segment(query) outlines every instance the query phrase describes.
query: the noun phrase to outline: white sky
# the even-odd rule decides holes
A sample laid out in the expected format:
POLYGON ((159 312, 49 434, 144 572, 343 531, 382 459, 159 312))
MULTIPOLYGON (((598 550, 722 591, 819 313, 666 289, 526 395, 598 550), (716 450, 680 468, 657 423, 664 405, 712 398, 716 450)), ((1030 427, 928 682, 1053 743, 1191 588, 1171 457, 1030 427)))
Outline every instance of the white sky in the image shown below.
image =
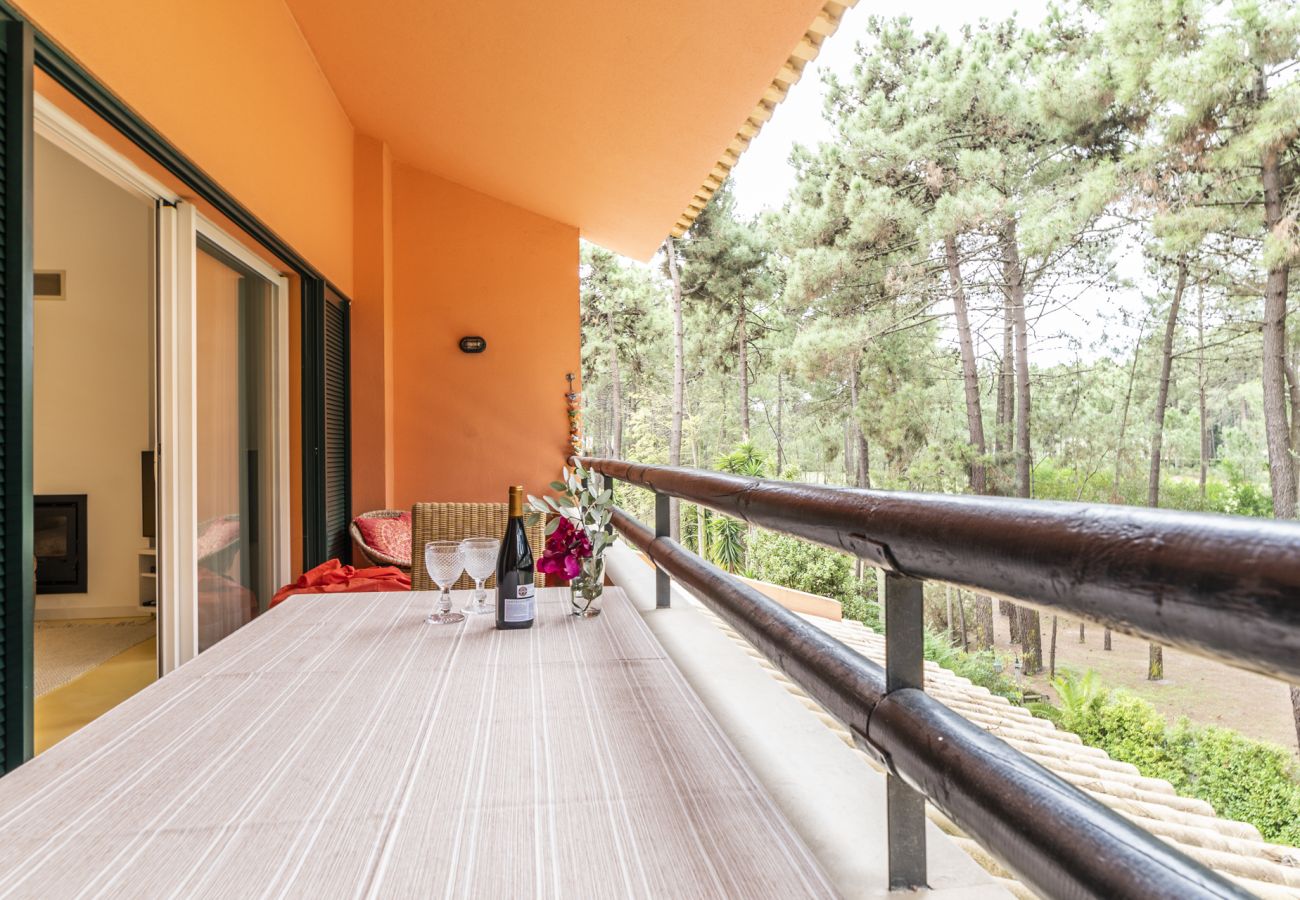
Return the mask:
MULTIPOLYGON (((833 136, 822 114, 824 92, 823 73, 830 71, 848 77, 855 61, 855 48, 866 32, 867 20, 873 15, 892 17, 910 15, 919 32, 941 26, 955 35, 963 25, 984 18, 996 21, 1015 15, 1024 27, 1038 26, 1046 15, 1047 0, 863 0, 845 15, 845 19, 742 156, 732 174, 738 212, 745 217, 782 206, 794 182, 794 172, 788 161, 795 144, 814 145, 833 136)), ((1048 365, 1075 359, 1069 337, 1082 346, 1078 352, 1086 360, 1105 352, 1098 344, 1105 332, 1108 342, 1131 346, 1134 330, 1115 323, 1120 309, 1136 313, 1143 307, 1140 291, 1105 294, 1084 291, 1067 310, 1046 313, 1039 319, 1030 352, 1035 363, 1048 365)), ((1141 259, 1135 254, 1120 258, 1120 274, 1132 278, 1141 276, 1141 259)))

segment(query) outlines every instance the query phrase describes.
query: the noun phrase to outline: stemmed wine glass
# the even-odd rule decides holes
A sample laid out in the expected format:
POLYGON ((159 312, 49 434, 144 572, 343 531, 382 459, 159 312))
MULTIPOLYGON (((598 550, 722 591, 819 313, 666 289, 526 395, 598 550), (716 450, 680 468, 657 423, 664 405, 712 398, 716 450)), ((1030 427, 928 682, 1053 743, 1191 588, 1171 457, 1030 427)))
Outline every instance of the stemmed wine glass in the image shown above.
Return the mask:
POLYGON ((442 591, 437 608, 424 621, 429 624, 452 624, 464 621, 465 616, 458 612, 453 612, 450 590, 464 568, 460 541, 431 541, 426 543, 424 548, 426 568, 430 577, 442 591))
POLYGON ((484 588, 485 580, 495 572, 500 543, 498 539, 487 537, 470 537, 461 542, 462 553, 466 572, 476 582, 476 588, 472 598, 461 610, 467 614, 484 614, 494 611, 487 601, 487 594, 484 588))

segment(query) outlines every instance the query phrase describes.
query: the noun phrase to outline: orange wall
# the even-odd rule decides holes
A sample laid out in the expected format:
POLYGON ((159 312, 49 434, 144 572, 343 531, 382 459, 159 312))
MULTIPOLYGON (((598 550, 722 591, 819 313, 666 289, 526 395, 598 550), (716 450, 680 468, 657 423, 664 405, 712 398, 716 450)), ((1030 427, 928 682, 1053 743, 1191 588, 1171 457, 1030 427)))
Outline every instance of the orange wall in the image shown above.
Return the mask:
MULTIPOLYGON (((395 163, 392 176, 394 286, 393 347, 395 414, 395 507, 405 508, 417 501, 505 501, 508 484, 523 483, 531 493, 541 492, 557 476, 567 453, 566 372, 579 373, 578 230, 412 168, 395 163), (456 344, 465 335, 480 335, 488 340, 486 353, 463 354, 456 344)), ((372 391, 365 382, 353 382, 354 405, 372 391)))
POLYGON ((348 294, 353 288, 352 127, 286 6, 278 0, 224 0, 218 3, 197 3, 184 0, 119 0, 107 3, 84 0, 19 0, 23 11, 134 109, 348 294))
POLYGON ((394 483, 393 299, 392 161, 385 143, 358 133, 354 152, 354 259, 355 287, 350 314, 351 337, 353 461, 353 506, 358 512, 392 507, 394 483))

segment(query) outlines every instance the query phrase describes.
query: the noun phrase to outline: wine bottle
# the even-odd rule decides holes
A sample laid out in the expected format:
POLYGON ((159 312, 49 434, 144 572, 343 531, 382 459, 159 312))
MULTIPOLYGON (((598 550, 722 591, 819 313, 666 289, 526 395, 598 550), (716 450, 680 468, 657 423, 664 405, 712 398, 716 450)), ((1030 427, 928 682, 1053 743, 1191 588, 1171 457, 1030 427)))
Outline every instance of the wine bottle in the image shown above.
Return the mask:
POLYGON ((509 490, 509 518, 501 544, 497 564, 496 628, 501 629, 519 629, 532 627, 535 619, 535 575, 533 554, 528 542, 523 520, 523 486, 512 486, 509 490))

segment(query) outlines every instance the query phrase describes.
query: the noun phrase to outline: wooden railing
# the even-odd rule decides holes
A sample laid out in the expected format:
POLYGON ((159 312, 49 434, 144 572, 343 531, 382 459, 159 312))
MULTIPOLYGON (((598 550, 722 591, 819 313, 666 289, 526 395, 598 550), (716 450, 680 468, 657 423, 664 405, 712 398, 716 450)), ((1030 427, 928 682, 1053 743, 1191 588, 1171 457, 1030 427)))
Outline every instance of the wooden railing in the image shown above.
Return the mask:
POLYGON ((581 458, 586 470, 655 492, 657 525, 653 531, 619 509, 612 522, 627 542, 645 552, 659 570, 657 605, 669 605, 669 577, 685 585, 849 729, 859 746, 881 761, 887 772, 890 887, 907 888, 925 884, 924 802, 930 801, 1040 893, 1053 897, 1248 897, 1252 895, 1117 814, 1005 743, 923 693, 922 582, 937 580, 1098 621, 1119 630, 1214 657, 1263 674, 1300 682, 1300 523, 1144 509, 974 496, 899 493, 816 486, 604 459, 581 458), (668 497, 679 498, 765 527, 853 554, 885 571, 886 666, 879 666, 669 538, 668 497))

